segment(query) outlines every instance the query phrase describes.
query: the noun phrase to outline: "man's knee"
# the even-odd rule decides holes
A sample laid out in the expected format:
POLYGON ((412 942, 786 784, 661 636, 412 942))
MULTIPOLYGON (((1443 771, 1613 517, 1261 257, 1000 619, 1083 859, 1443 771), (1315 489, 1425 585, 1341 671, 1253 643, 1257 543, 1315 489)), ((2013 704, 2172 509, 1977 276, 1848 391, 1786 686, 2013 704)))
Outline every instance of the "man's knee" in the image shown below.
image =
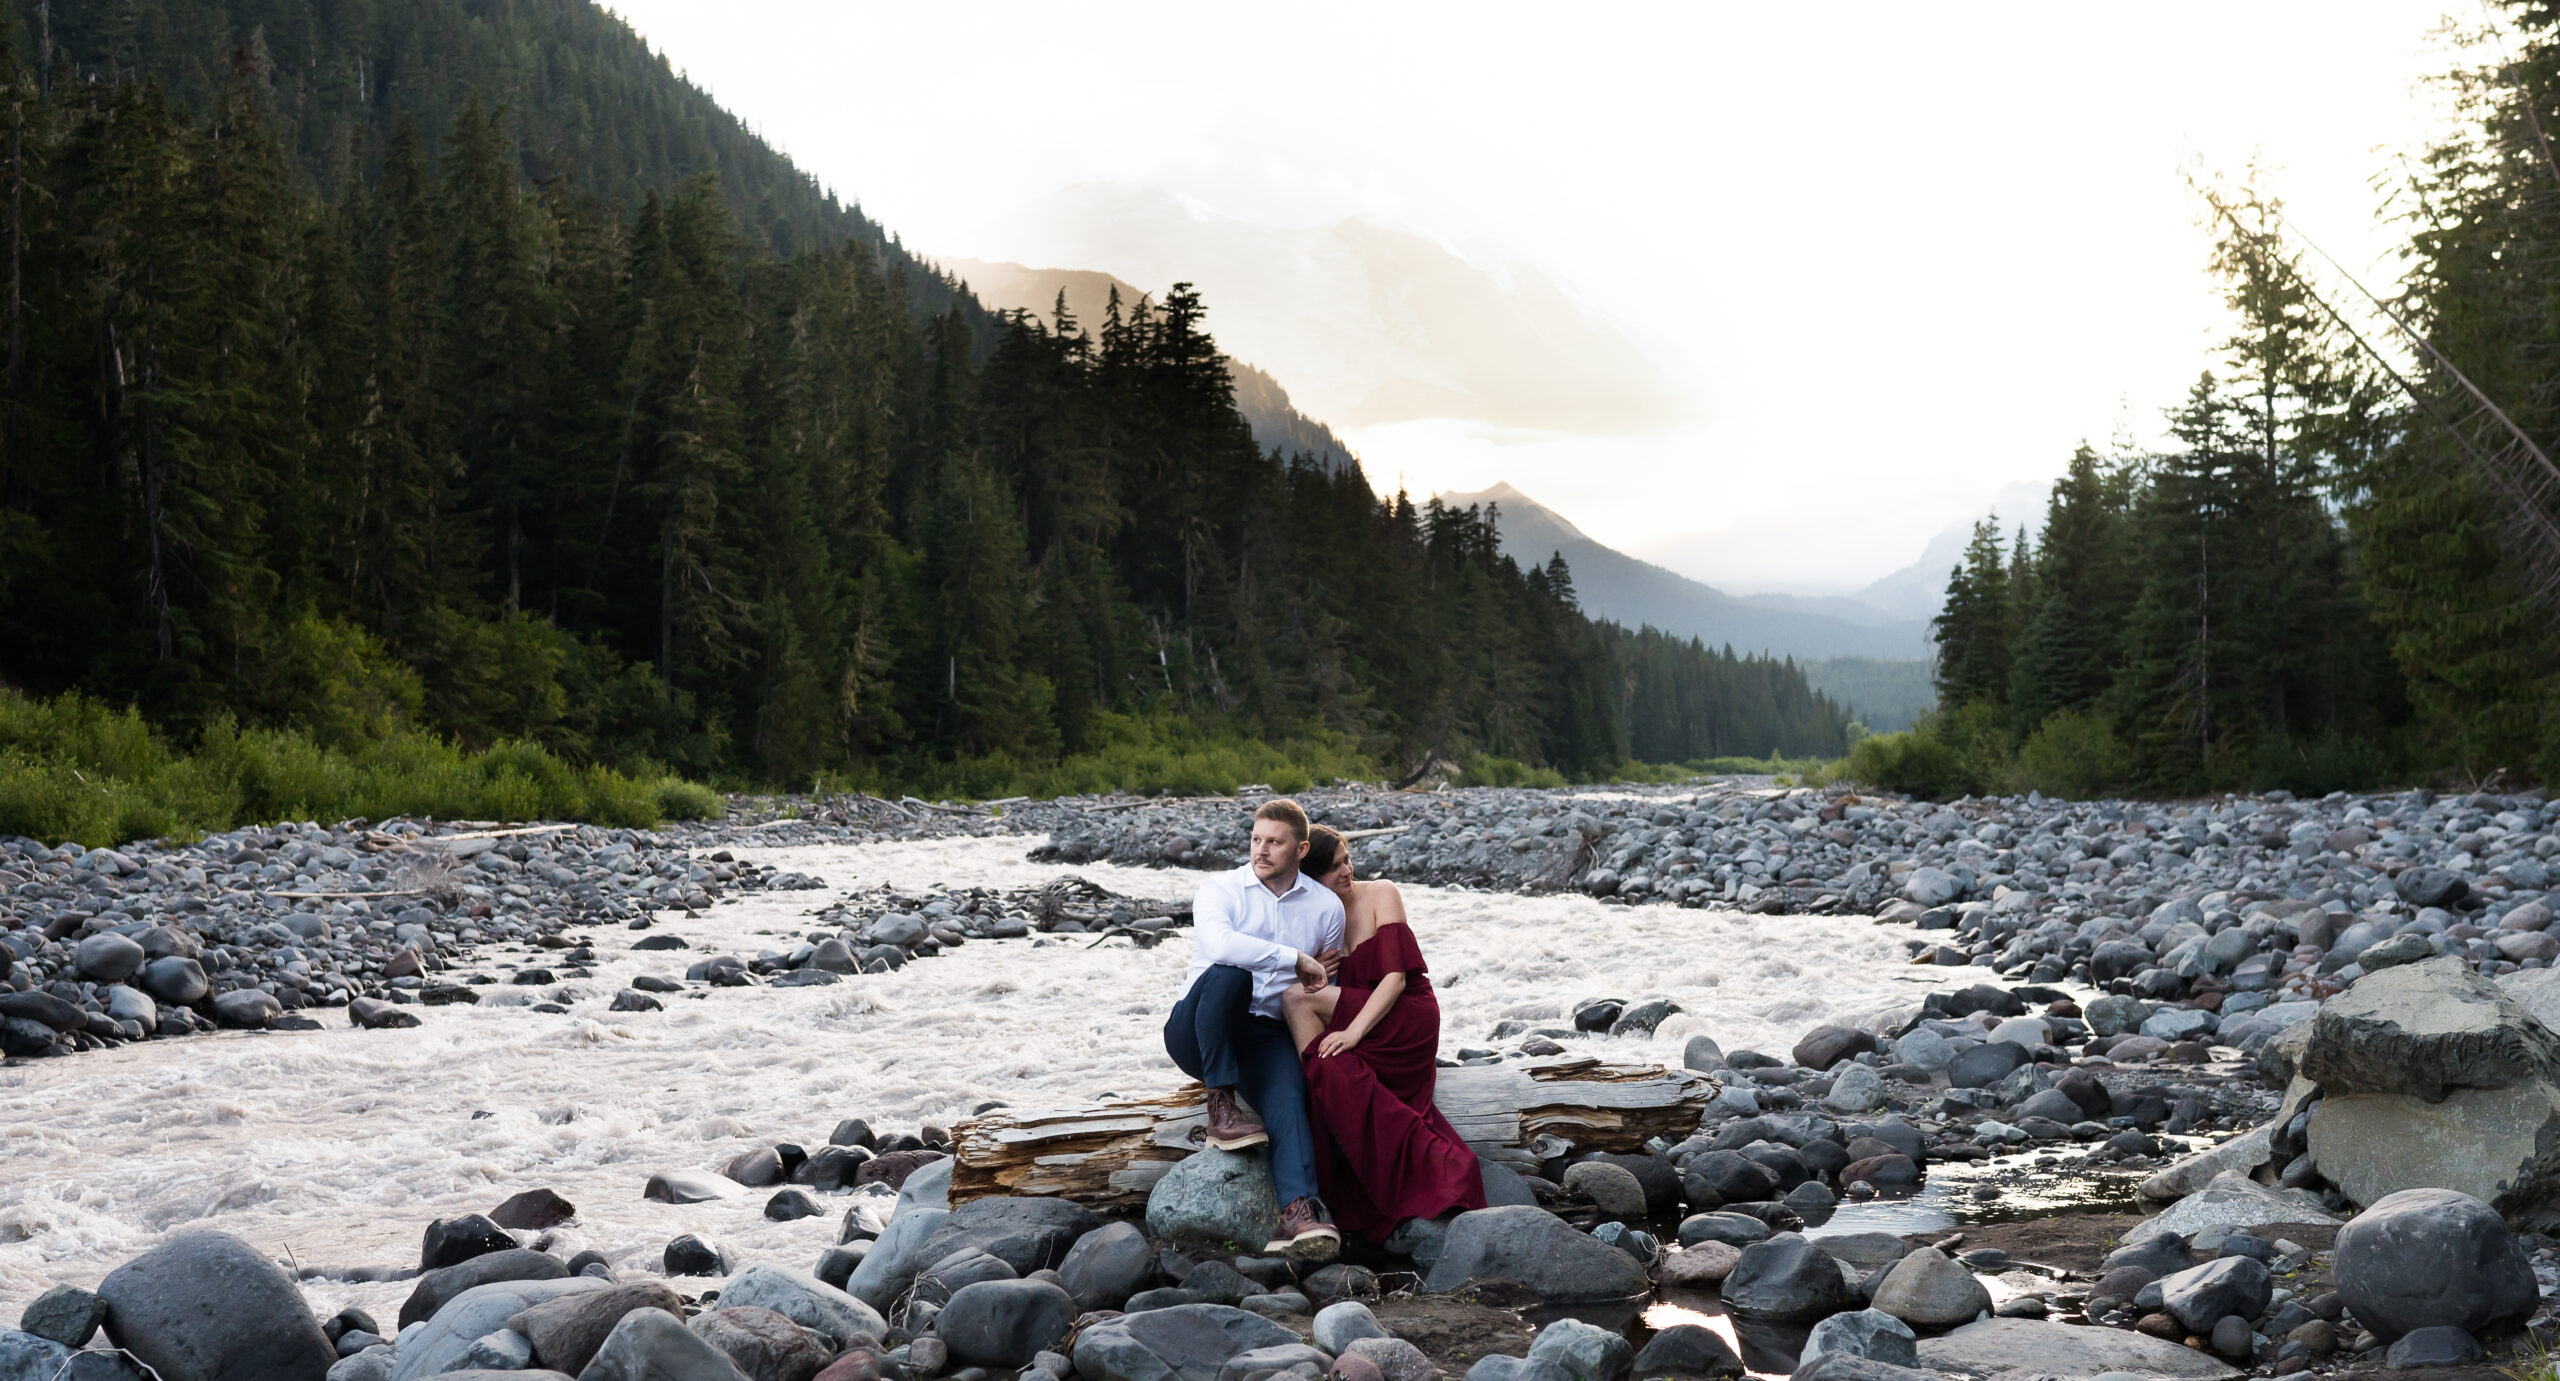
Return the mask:
POLYGON ((1224 1004, 1231 1002, 1250 1002, 1254 986, 1254 976, 1250 971, 1232 965, 1218 964, 1207 968, 1197 981, 1194 991, 1202 1000, 1224 1004))

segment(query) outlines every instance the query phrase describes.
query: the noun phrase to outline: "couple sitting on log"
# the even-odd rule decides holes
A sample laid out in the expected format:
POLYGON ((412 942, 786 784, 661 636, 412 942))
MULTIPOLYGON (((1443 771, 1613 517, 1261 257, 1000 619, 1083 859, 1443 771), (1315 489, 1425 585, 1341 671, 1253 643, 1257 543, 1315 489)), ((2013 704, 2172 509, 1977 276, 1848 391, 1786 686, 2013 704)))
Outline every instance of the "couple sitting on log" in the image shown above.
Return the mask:
POLYGON ((1434 1103, 1440 1013, 1395 886, 1356 878, 1347 841, 1289 800, 1272 800, 1256 810, 1248 865, 1212 877, 1197 893, 1187 987, 1164 1028, 1165 1047, 1177 1066, 1207 1086, 1206 1142, 1227 1152, 1266 1144, 1281 1210, 1279 1230, 1266 1252, 1327 1260, 1340 1249, 1339 1224, 1382 1242, 1403 1220, 1486 1206, 1478 1159, 1434 1103))

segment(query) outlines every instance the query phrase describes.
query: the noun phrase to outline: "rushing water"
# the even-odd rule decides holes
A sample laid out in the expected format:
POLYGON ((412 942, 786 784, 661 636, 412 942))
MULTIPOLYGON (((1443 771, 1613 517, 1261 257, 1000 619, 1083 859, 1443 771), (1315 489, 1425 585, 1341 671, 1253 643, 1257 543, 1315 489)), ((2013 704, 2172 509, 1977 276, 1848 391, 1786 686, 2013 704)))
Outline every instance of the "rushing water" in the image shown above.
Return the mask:
MULTIPOLYGON (((428 1219, 488 1209, 517 1190, 548 1185, 580 1205, 579 1233, 612 1260, 654 1269, 666 1239, 690 1231, 723 1242, 741 1264, 767 1259, 805 1268, 835 1236, 834 1215, 778 1224, 762 1218, 763 1191, 686 1207, 643 1202, 640 1187, 654 1170, 712 1168, 763 1140, 821 1144, 837 1119, 858 1115, 896 1129, 959 1118, 984 1101, 1057 1106, 1174 1085, 1157 1033, 1187 963, 1179 939, 1150 950, 1073 938, 975 942, 897 972, 824 987, 725 989, 666 996, 664 1013, 612 1014, 606 1003, 636 974, 680 975, 688 958, 785 946, 833 901, 871 887, 1023 887, 1075 872, 1130 896, 1185 896, 1197 874, 1032 864, 1015 838, 740 851, 829 880, 826 891, 761 894, 692 918, 672 913, 653 932, 687 936, 692 952, 631 952, 632 931, 597 930, 598 971, 567 1016, 531 1012, 538 989, 485 988, 483 1006, 424 1009, 420 1030, 215 1035, 0 1068, 0 1320, 57 1280, 88 1284, 170 1231, 215 1226, 303 1264, 411 1266, 428 1219)), ((1650 1038, 1594 1039, 1613 1055, 1676 1064, 1687 1037, 1703 1032, 1732 1047, 1783 1051, 1809 1027, 1912 1005, 1935 974, 1905 967, 1900 932, 1857 917, 1771 917, 1412 887, 1407 899, 1445 1011, 1448 1049, 1479 1040, 1496 1020, 1561 1018, 1580 998, 1668 996, 1685 1008, 1650 1038)), ((310 1283, 315 1305, 395 1309, 408 1284, 310 1283)), ((1913 1203, 1846 1209, 1828 1228, 1928 1210, 1913 1203)), ((503 976, 532 957, 489 952, 471 969, 503 976)))

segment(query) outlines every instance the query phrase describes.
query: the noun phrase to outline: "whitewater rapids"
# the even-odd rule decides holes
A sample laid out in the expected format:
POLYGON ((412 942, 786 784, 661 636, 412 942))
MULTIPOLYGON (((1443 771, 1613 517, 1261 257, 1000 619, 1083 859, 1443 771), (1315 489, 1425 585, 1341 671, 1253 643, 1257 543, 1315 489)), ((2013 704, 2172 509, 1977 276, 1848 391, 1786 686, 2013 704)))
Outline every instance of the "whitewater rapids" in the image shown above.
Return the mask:
MULTIPOLYGON (((682 934, 691 951, 631 952, 641 932, 597 927, 595 977, 568 982, 589 995, 564 1016, 528 1010, 540 989, 483 988, 483 1005, 419 1009, 421 1029, 375 1032, 341 1027, 303 1033, 231 1033, 148 1043, 0 1069, 0 1325, 53 1283, 87 1285, 173 1231, 219 1228, 302 1266, 414 1265, 428 1220, 488 1210, 516 1191, 548 1186, 578 1205, 577 1233, 616 1265, 655 1272, 666 1240, 691 1231, 723 1245, 740 1266, 766 1260, 806 1269, 836 1237, 838 1213, 778 1224, 761 1216, 768 1189, 685 1207, 643 1201, 642 1184, 656 1170, 712 1170, 759 1142, 822 1145, 838 1119, 861 1116, 888 1133, 953 1122, 991 1099, 1030 1109, 1168 1089, 1181 1079, 1162 1052, 1158 1030, 1186 969, 1188 942, 1177 937, 1151 951, 1071 936, 974 942, 895 972, 802 989, 739 988, 663 996, 665 1012, 609 1013, 611 996, 640 973, 678 977, 693 958, 787 948, 828 905, 864 890, 1033 886, 1073 872, 1125 896, 1187 897, 1198 873, 1031 864, 1024 837, 735 850, 743 857, 825 878, 825 890, 753 894, 695 917, 668 912, 648 934, 682 934)), ((1688 1037, 1782 1053, 1808 1028, 1914 1005, 1940 971, 1905 967, 1904 930, 1857 917, 1767 916, 1408 887, 1405 894, 1444 1012, 1443 1051, 1479 1042, 1498 1019, 1559 1019, 1586 996, 1668 997, 1684 1007, 1650 1038, 1592 1038, 1609 1055, 1676 1065, 1688 1037)), ((360 1304, 388 1326, 412 1284, 312 1280, 305 1289, 319 1312, 360 1304)), ((501 975, 545 957, 490 949, 465 969, 501 975)))

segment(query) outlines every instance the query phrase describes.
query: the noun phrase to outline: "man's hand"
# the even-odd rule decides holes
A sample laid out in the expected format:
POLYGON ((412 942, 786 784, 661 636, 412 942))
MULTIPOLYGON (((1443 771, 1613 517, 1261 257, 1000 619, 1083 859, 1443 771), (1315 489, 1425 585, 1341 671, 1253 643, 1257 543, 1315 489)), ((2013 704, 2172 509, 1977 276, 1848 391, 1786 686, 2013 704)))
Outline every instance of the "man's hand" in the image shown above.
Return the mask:
POLYGON ((1302 985, 1309 992, 1319 991, 1328 986, 1334 968, 1338 966, 1338 960, 1329 965, 1321 958, 1300 952, 1296 961, 1296 974, 1302 985))
POLYGON ((1318 1045, 1318 1053, 1320 1057, 1330 1057, 1342 1055, 1354 1049, 1359 1042, 1360 1038, 1347 1031, 1338 1031, 1326 1035, 1318 1045))

